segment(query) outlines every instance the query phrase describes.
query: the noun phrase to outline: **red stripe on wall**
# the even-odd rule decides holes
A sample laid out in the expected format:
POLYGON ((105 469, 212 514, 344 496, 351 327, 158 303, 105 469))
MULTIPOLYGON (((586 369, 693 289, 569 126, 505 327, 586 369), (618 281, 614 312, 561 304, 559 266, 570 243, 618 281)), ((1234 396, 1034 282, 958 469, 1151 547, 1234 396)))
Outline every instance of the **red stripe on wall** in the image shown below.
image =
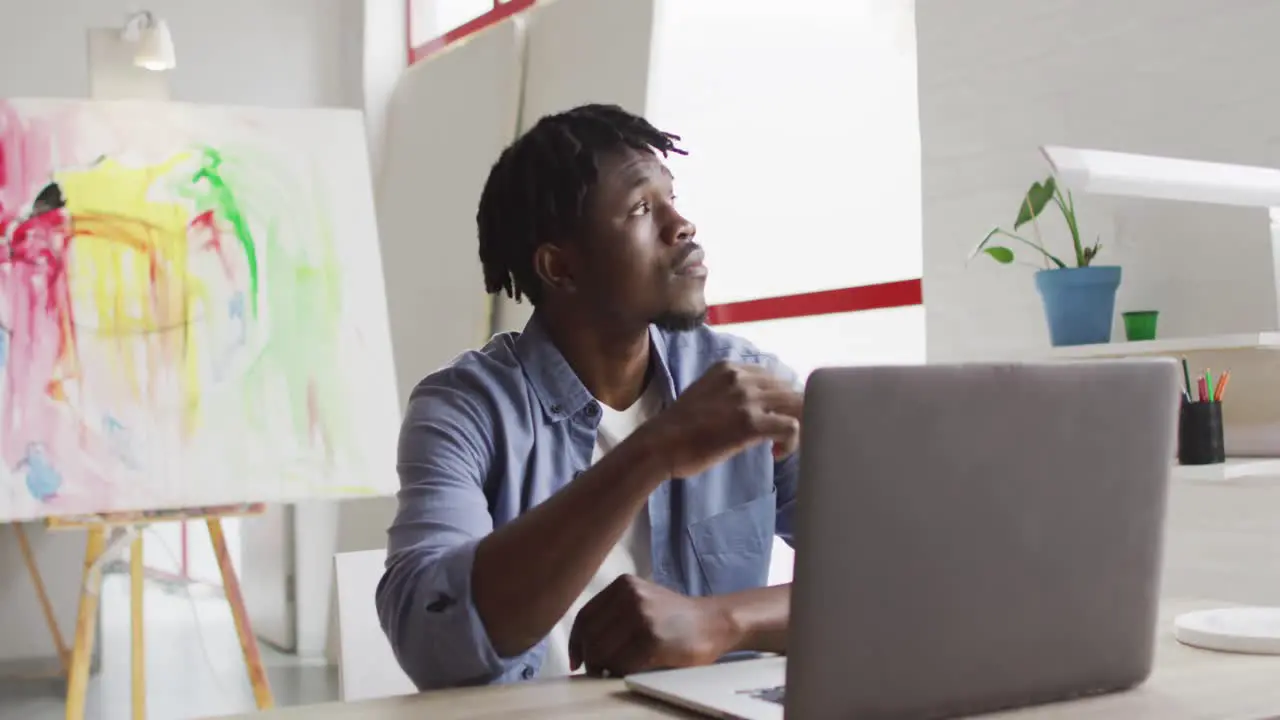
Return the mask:
MULTIPOLYGON (((410 46, 408 55, 410 65, 470 35, 478 32, 534 5, 535 0, 509 0, 498 4, 490 11, 473 19, 418 47, 410 46)), ((411 0, 407 0, 406 4, 410 29, 410 38, 412 35, 412 15, 411 0)))
POLYGON ((911 279, 902 281, 738 302, 713 306, 709 309, 708 320, 713 325, 733 324, 802 317, 921 305, 923 301, 921 279, 911 279))

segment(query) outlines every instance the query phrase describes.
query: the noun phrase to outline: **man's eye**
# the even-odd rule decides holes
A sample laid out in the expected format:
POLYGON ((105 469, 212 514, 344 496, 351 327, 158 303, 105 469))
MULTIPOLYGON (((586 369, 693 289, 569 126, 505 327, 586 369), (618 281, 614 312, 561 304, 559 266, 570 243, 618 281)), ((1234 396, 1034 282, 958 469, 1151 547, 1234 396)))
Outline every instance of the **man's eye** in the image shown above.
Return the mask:
POLYGON ((646 214, 650 211, 650 204, 646 201, 642 201, 634 206, 629 214, 632 216, 638 216, 646 214))

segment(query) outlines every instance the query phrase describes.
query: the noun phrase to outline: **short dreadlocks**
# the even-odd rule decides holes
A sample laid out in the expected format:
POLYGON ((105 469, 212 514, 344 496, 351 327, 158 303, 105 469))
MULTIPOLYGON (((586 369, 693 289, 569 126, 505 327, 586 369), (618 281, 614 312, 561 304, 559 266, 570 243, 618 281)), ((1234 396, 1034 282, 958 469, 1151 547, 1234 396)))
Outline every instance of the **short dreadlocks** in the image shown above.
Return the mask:
POLYGON ((555 115, 546 116, 502 153, 490 172, 481 197, 477 214, 479 249, 487 293, 494 294, 503 291, 517 301, 526 296, 535 307, 542 300, 542 286, 534 268, 534 251, 543 243, 576 235, 581 229, 587 196, 598 180, 598 164, 602 155, 628 148, 653 152, 687 154, 675 145, 680 136, 660 131, 642 118, 629 113, 615 105, 589 104, 555 115))

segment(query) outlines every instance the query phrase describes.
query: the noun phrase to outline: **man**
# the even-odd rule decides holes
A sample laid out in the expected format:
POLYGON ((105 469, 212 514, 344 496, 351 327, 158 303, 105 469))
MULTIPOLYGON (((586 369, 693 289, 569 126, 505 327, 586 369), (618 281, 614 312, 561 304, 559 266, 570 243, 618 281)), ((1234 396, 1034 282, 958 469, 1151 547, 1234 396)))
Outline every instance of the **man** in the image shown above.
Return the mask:
POLYGON ((410 398, 399 442, 400 507, 389 533, 388 567, 376 593, 381 623, 405 672, 423 689, 549 677, 577 671, 617 675, 648 669, 706 664, 739 650, 784 652, 790 587, 765 587, 774 532, 790 542, 798 466, 797 447, 802 400, 792 374, 745 342, 705 328, 703 250, 694 242, 695 227, 676 210, 672 176, 662 161, 679 139, 614 106, 589 105, 543 119, 502 153, 484 187, 477 217, 486 288, 532 302, 536 312, 524 331, 500 336, 421 381, 410 398))

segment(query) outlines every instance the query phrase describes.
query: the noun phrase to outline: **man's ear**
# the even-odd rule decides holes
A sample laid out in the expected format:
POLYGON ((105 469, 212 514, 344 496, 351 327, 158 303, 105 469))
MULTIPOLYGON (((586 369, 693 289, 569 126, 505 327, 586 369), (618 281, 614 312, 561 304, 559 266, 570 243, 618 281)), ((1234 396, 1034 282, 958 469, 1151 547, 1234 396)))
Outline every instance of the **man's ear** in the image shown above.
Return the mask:
POLYGON ((576 289, 570 259, 565 249, 553 243, 543 243, 535 250, 534 259, 534 270, 544 284, 549 288, 563 292, 571 292, 576 289))

